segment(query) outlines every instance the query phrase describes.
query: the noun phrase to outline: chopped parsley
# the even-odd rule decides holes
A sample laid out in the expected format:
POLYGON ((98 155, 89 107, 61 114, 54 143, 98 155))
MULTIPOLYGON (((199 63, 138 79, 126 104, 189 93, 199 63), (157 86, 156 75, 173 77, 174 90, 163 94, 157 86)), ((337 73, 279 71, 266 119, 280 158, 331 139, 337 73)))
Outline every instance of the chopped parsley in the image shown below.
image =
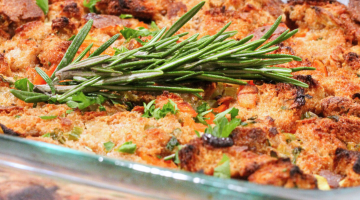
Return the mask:
POLYGON ((130 142, 125 142, 123 145, 122 144, 118 150, 119 152, 132 154, 135 153, 137 145, 136 147, 136 144, 133 144, 132 141, 128 141, 130 142))
POLYGON ((199 131, 195 130, 195 132, 198 138, 199 137, 200 138, 201 137, 199 131))
POLYGON ((171 154, 171 155, 164 157, 165 162, 166 161, 169 160, 173 160, 175 158, 175 154, 171 154))
POLYGON ((208 124, 205 120, 209 120, 211 118, 204 118, 205 114, 206 116, 207 114, 212 112, 213 111, 209 109, 211 108, 208 103, 203 103, 203 104, 197 107, 197 112, 199 114, 195 117, 195 121, 201 123, 205 125, 209 125, 208 124))
POLYGON ((96 97, 88 97, 86 96, 81 92, 78 93, 71 96, 71 100, 66 102, 69 107, 73 109, 78 108, 81 110, 82 110, 94 104, 98 104, 99 106, 99 110, 101 111, 105 111, 105 109, 102 105, 107 99, 101 95, 97 95, 96 97))
POLYGON ((82 135, 83 129, 80 127, 74 126, 72 130, 69 134, 68 139, 71 140, 75 141, 79 140, 81 133, 82 135))
POLYGON ((223 156, 219 163, 218 163, 217 167, 214 168, 214 172, 213 176, 221 178, 223 178, 227 179, 231 177, 230 170, 230 158, 225 154, 223 154, 223 156))
POLYGON ((84 146, 85 149, 91 152, 93 152, 93 151, 90 147, 86 146, 84 146))
POLYGON ((58 117, 59 116, 39 116, 41 119, 48 120, 54 119, 58 117))
POLYGON ((154 21, 152 21, 150 25, 150 31, 156 32, 156 34, 159 30, 160 32, 160 29, 154 21))
POLYGON ((125 27, 120 32, 127 41, 130 41, 132 39, 139 39, 139 37, 153 36, 157 34, 158 32, 158 30, 156 30, 152 31, 147 29, 143 27, 138 27, 137 29, 133 29, 125 27))
POLYGON ((50 138, 51 137, 50 133, 47 133, 43 135, 40 137, 46 138, 50 138))
POLYGON ((176 137, 172 136, 168 143, 167 144, 165 148, 170 151, 172 151, 178 144, 179 146, 179 143, 176 137))
POLYGON ((130 14, 121 14, 120 17, 122 19, 132 18, 134 17, 130 14))
POLYGON ((107 151, 111 151, 115 146, 115 144, 113 142, 109 141, 105 143, 104 142, 104 147, 107 151))
POLYGON ((20 79, 15 82, 15 88, 19 90, 31 92, 33 91, 34 85, 26 78, 22 78, 24 79, 20 79))
POLYGON ((301 147, 297 147, 293 149, 292 153, 293 155, 292 164, 296 164, 296 161, 302 150, 302 148, 301 147))
POLYGON ((16 117, 17 119, 22 117, 19 115, 15 115, 15 119, 16 117))
POLYGON ((69 114, 73 112, 72 108, 71 110, 66 110, 66 114, 69 114))
POLYGON ((83 2, 83 6, 88 8, 90 11, 90 12, 95 13, 96 11, 95 6, 97 2, 102 1, 100 0, 84 0, 83 2))
POLYGON ((178 148, 179 149, 175 152, 174 161, 175 164, 180 164, 179 153, 180 149, 181 150, 183 146, 179 145, 178 148))
POLYGON ((318 117, 316 114, 310 111, 308 111, 304 113, 301 117, 301 119, 309 119, 314 117, 318 117))
POLYGON ((123 46, 119 49, 115 47, 113 48, 115 51, 115 56, 125 52, 130 51, 125 47, 123 46))
POLYGON ((209 125, 208 126, 205 131, 205 134, 210 134, 216 137, 223 138, 229 137, 229 136, 234 129, 241 124, 241 119, 236 118, 237 115, 239 110, 235 108, 231 108, 229 109, 216 115, 214 120, 215 126, 216 127, 213 127, 209 125), (231 119, 229 123, 228 119, 225 116, 227 115, 225 114, 229 114, 231 115, 231 119))
POLYGON ((167 104, 166 104, 161 108, 155 108, 155 104, 154 106, 155 100, 152 101, 147 104, 147 106, 144 102, 144 114, 141 116, 147 118, 153 117, 158 120, 159 119, 164 118, 168 113, 175 114, 179 111, 177 104, 170 99, 169 99, 167 104))
POLYGON ((50 133, 49 133, 51 138, 56 141, 57 141, 61 144, 65 144, 66 140, 66 138, 64 136, 63 130, 62 132, 60 129, 56 128, 55 130, 50 133))
POLYGON ((331 116, 326 117, 333 120, 336 122, 338 122, 340 118, 338 117, 340 116, 336 116, 335 115, 331 116))
POLYGON ((281 106, 281 110, 288 110, 288 107, 286 106, 281 106))
POLYGON ((45 15, 47 15, 48 11, 49 11, 48 0, 36 0, 36 4, 41 8, 45 15))

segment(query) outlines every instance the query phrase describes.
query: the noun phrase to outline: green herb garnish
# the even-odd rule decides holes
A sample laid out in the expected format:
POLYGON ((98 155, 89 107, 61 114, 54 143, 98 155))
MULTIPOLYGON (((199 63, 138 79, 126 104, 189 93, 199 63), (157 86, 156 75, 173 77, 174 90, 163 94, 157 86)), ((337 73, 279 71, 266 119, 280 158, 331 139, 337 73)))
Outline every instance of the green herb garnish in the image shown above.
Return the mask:
POLYGON ((129 41, 129 40, 141 37, 152 36, 156 35, 158 31, 151 31, 143 27, 138 27, 137 29, 133 29, 125 27, 120 32, 127 41, 129 41))
POLYGON ((170 151, 172 151, 175 147, 179 145, 179 143, 176 137, 172 136, 168 143, 167 144, 165 148, 170 151))
POLYGON ((297 147, 293 149, 292 153, 293 155, 292 164, 296 164, 296 161, 302 150, 302 148, 301 147, 297 147))
POLYGON ((333 115, 334 116, 328 116, 327 118, 334 120, 336 122, 338 122, 340 118, 341 117, 337 116, 333 115))
POLYGON ((90 12, 94 13, 96 12, 95 7, 96 3, 102 0, 84 0, 83 2, 83 6, 88 8, 90 11, 90 12))
POLYGON ((49 11, 48 0, 36 0, 36 4, 41 8, 45 15, 47 15, 48 11, 49 11))
POLYGON ((230 170, 230 158, 225 154, 223 154, 223 156, 219 163, 218 162, 218 166, 214 168, 214 172, 213 176, 221 178, 229 179, 231 177, 230 170))
POLYGON ((318 116, 314 113, 310 111, 308 111, 304 113, 301 117, 301 119, 309 119, 315 117, 317 118, 318 116))
POLYGON ((19 115, 15 115, 15 119, 16 118, 18 119, 22 117, 19 115))
POLYGON ((58 117, 59 116, 39 116, 41 119, 48 120, 54 119, 58 117))
POLYGON ((132 18, 134 17, 130 14, 121 14, 120 17, 122 19, 132 18))
POLYGON ((15 82, 15 88, 19 90, 24 91, 32 92, 34 87, 34 85, 26 78, 22 78, 24 79, 20 79, 16 81, 15 82))
POLYGON ((173 160, 175 158, 175 154, 171 154, 171 155, 164 157, 165 162, 166 161, 169 160, 173 160))
POLYGON ((115 47, 113 48, 115 51, 115 55, 118 55, 126 52, 129 51, 126 47, 123 46, 119 49, 115 47))
POLYGON ((136 147, 136 144, 133 144, 132 141, 128 141, 130 142, 125 142, 123 145, 122 144, 118 150, 120 152, 132 154, 135 153, 137 145, 136 147))
POLYGON ((75 126, 69 134, 68 139, 71 140, 75 141, 79 140, 81 133, 82 135, 83 129, 80 127, 75 126))
POLYGON ((84 146, 85 149, 91 152, 93 152, 93 151, 90 147, 86 146, 84 146))
POLYGON ((69 114, 73 112, 72 108, 71 110, 66 110, 66 114, 69 114))
POLYGON ((50 133, 47 133, 43 135, 40 137, 46 138, 50 138, 51 137, 50 133))
POLYGON ((198 138, 200 138, 201 137, 199 131, 195 130, 195 132, 198 138))
POLYGON ((105 109, 102 105, 107 99, 101 95, 99 95, 96 97, 91 98, 85 95, 84 93, 80 92, 79 93, 72 95, 70 99, 67 101, 67 105, 71 108, 75 109, 76 108, 80 108, 78 109, 82 110, 92 105, 96 104, 100 105, 99 106, 100 111, 105 111, 105 109))
POLYGON ((222 138, 229 137, 231 133, 235 128, 241 124, 241 119, 236 118, 237 115, 239 110, 235 108, 231 108, 229 109, 216 115, 214 120, 215 126, 216 127, 213 127, 210 125, 209 124, 205 131, 206 134, 210 134, 216 137, 222 138), (229 123, 228 119, 225 116, 227 115, 225 114, 229 114, 231 115, 231 119, 229 123))
POLYGON ((196 110, 197 110, 198 115, 195 117, 195 121, 201 123, 205 125, 209 125, 208 124, 205 120, 209 120, 211 118, 204 118, 205 115, 212 112, 212 110, 208 110, 211 108, 208 103, 203 103, 202 105, 198 106, 196 110))
POLYGON ((179 152, 182 148, 184 146, 179 145, 178 148, 179 149, 175 152, 174 161, 175 164, 180 164, 181 160, 180 162, 179 153, 179 152))
POLYGON ((115 144, 113 142, 109 141, 105 143, 104 142, 104 147, 106 150, 107 151, 111 151, 115 146, 115 144))
POLYGON ((147 118, 153 117, 156 119, 164 118, 168 113, 175 114, 179 111, 179 110, 175 102, 174 102, 170 99, 169 99, 167 104, 166 104, 161 108, 155 108, 155 104, 154 106, 155 100, 152 101, 147 104, 147 106, 144 102, 144 114, 141 116, 147 118))

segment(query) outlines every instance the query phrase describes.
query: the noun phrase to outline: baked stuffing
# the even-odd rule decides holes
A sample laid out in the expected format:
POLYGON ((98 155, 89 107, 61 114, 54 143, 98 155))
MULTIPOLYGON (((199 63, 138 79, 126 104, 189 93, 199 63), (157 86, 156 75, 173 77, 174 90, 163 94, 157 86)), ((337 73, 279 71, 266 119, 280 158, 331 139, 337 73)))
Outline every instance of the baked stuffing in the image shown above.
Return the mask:
MULTIPOLYGON (((298 28, 299 32, 289 39, 279 44, 278 53, 299 56, 302 60, 278 65, 285 68, 316 67, 315 71, 293 72, 294 78, 307 84, 310 88, 304 88, 290 84, 259 81, 250 81, 244 86, 222 83, 202 82, 200 87, 204 89, 203 100, 191 94, 184 94, 148 92, 119 92, 120 104, 104 102, 105 112, 95 107, 87 110, 72 109, 65 105, 26 103, 14 97, 10 92, 15 80, 27 78, 32 82, 36 81, 35 67, 39 67, 45 71, 56 68, 71 43, 70 38, 78 33, 88 20, 94 19, 93 27, 79 50, 77 56, 92 42, 94 50, 124 28, 150 27, 149 22, 154 21, 160 28, 169 26, 200 1, 159 1, 149 0, 129 1, 101 0, 95 4, 96 13, 91 13, 81 0, 63 0, 49 1, 49 12, 45 16, 34 0, 22 0, 24 9, 18 9, 14 1, 1 0, 0 5, 0 123, 2 133, 39 141, 46 142, 84 151, 164 167, 175 168, 214 176, 224 154, 229 157, 231 178, 246 180, 251 182, 293 188, 314 189, 318 188, 315 175, 325 176, 332 188, 357 186, 360 182, 359 151, 360 139, 357 135, 360 127, 360 79, 359 48, 360 30, 356 7, 349 8, 335 1, 292 0, 285 4, 280 1, 262 0, 249 0, 225 1, 209 0, 196 16, 177 32, 189 32, 189 36, 198 33, 202 36, 215 34, 228 22, 233 21, 227 31, 238 30, 232 38, 238 40, 250 34, 255 34, 253 40, 260 38, 270 27, 279 15, 283 15, 283 22, 274 33, 271 40, 286 30, 298 28), (233 107, 239 110, 238 115, 244 123, 231 132, 229 141, 218 141, 205 135, 198 137, 197 132, 204 133, 206 126, 195 120, 198 106, 205 101, 218 113, 233 107), (155 100, 155 108, 162 108, 170 99, 177 105, 180 111, 175 114, 170 113, 160 119, 142 117, 145 111, 143 105, 155 100), (130 141, 137 146, 133 154, 117 151, 125 143, 130 141), (77 139, 69 139, 76 128, 82 130, 77 139), (120 14, 132 14, 132 19, 119 19, 120 14), (168 144, 174 139, 178 140, 175 148, 169 148, 168 144), (113 148, 105 148, 104 143, 113 142, 113 148), (179 160, 163 159, 174 154, 179 160), (57 116, 52 119, 43 119, 38 116, 57 116), (335 184, 330 180, 340 176, 335 184)), ((124 46, 131 50, 142 45, 132 39, 129 43, 121 36, 103 54, 115 55, 114 47, 119 49, 124 46)), ((213 124, 214 114, 210 113, 206 116, 208 124, 213 124)))

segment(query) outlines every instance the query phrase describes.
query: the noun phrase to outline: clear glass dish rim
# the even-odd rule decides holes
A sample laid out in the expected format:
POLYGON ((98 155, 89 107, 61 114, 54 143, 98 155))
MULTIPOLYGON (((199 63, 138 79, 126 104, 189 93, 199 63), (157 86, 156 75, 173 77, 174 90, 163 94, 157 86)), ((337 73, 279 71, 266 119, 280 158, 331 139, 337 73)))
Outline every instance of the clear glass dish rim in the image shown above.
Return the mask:
MULTIPOLYGON (((266 199, 274 197, 281 199, 340 199, 338 198, 357 199, 360 195, 360 188, 345 188, 327 191, 312 190, 290 189, 265 185, 260 185, 241 180, 223 179, 213 177, 201 174, 153 166, 120 159, 103 156, 84 152, 52 144, 12 136, 0 135, 0 154, 13 158, 41 163, 42 166, 50 166, 62 168, 70 168, 77 165, 86 167, 76 170, 75 174, 86 174, 90 180, 94 176, 100 176, 102 180, 101 187, 111 190, 124 191, 124 188, 113 186, 109 188, 108 180, 104 173, 97 171, 104 166, 113 170, 120 172, 113 174, 114 178, 122 178, 123 172, 129 173, 133 173, 137 178, 146 176, 147 181, 163 181, 171 187, 173 185, 175 189, 180 184, 186 184, 187 187, 202 188, 203 190, 188 191, 190 196, 194 192, 207 193, 205 194, 193 194, 196 195, 219 195, 214 193, 221 191, 223 196, 231 199, 237 195, 254 196, 250 199, 266 199), (55 161, 60 157, 65 160, 60 162, 55 161), (72 159, 72 163, 64 162, 66 159, 72 159)), ((17 168, 15 164, 11 167, 17 168)), ((67 179, 65 173, 63 178, 67 179)))

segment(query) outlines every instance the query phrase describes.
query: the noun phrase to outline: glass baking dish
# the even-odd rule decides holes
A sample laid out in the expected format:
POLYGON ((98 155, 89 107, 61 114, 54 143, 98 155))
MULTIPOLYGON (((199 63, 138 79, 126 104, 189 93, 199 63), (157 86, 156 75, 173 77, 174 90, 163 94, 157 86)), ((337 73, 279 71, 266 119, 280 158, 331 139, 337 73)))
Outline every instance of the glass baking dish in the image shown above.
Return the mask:
POLYGON ((291 189, 286 189, 278 187, 259 185, 240 180, 230 180, 217 178, 200 174, 151 166, 128 161, 101 156, 55 145, 11 136, 0 135, 0 199, 4 198, 4 188, 8 184, 15 183, 26 186, 22 193, 18 191, 15 195, 23 194, 27 192, 36 197, 27 199, 150 199, 266 199, 340 199, 359 199, 360 189, 356 188, 341 189, 326 191, 291 189), (57 198, 44 198, 51 194, 57 198))

